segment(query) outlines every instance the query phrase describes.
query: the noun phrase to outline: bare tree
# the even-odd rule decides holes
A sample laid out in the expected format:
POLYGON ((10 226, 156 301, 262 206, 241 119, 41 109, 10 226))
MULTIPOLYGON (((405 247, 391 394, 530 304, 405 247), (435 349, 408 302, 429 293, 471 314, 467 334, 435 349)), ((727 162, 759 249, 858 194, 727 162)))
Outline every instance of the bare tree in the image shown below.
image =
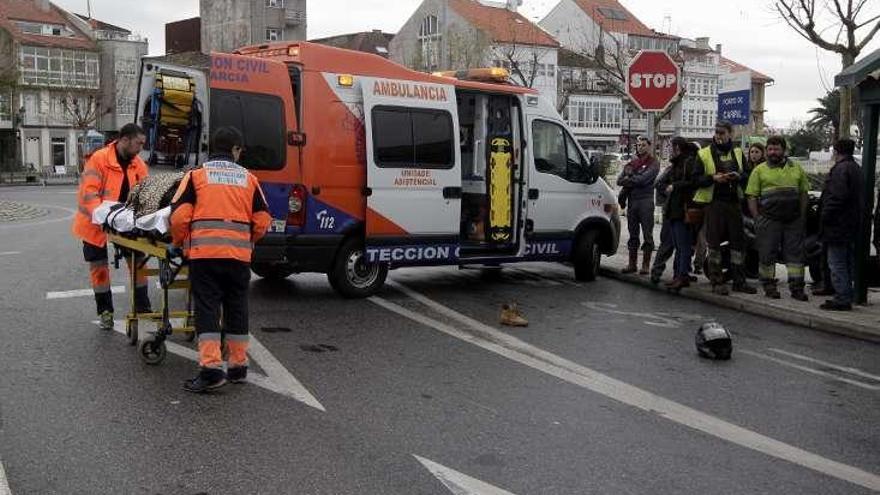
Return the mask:
MULTIPOLYGON (((113 100, 113 105, 104 105, 105 100, 101 92, 84 92, 68 91, 61 97, 61 103, 65 117, 74 128, 83 133, 95 127, 102 117, 113 112, 115 105, 115 94, 113 100)), ((76 145, 77 153, 78 168, 82 165, 83 159, 83 151, 82 146, 76 145)))
MULTIPOLYGON (((869 4, 876 8, 880 5, 876 0, 847 0, 845 7, 841 0, 797 0, 777 0, 774 4, 775 10, 796 33, 818 47, 840 55, 843 69, 851 66, 864 48, 880 29, 880 9, 866 13, 865 8, 869 4), (867 28, 867 32, 861 40, 857 40, 857 32, 863 28, 867 28), (834 33, 832 37, 826 37, 827 32, 834 33)), ((852 88, 841 88, 840 114, 840 137, 849 137, 853 117, 852 112, 852 88)))

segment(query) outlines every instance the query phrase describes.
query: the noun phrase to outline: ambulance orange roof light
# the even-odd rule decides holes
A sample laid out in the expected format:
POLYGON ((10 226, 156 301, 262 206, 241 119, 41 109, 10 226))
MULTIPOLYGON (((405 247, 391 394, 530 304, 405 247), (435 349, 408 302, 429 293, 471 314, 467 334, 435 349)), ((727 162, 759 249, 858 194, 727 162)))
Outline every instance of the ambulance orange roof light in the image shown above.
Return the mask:
POLYGON ((462 80, 498 83, 508 83, 510 78, 510 74, 508 70, 500 67, 493 67, 489 68, 480 68, 455 71, 444 71, 432 73, 434 76, 452 78, 462 80))

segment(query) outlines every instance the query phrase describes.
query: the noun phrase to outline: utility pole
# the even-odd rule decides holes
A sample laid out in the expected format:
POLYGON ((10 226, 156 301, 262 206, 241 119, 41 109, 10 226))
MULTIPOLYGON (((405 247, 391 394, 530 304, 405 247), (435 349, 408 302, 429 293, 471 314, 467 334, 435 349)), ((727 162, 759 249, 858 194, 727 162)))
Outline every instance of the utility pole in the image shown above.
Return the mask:
POLYGON ((90 0, 86 0, 87 6, 87 15, 90 20, 92 18, 91 13, 91 11, 90 0))

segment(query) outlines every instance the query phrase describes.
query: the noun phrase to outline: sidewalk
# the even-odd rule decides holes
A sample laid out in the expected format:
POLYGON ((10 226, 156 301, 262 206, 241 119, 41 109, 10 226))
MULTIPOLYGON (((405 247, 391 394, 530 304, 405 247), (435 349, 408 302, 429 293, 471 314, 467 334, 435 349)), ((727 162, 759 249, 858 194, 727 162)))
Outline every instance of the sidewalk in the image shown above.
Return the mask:
MULTIPOLYGON (((785 279, 785 267, 781 264, 777 269, 777 276, 781 279, 778 286, 783 297, 779 300, 766 299, 756 280, 749 281, 759 289, 758 295, 749 295, 732 292, 730 296, 721 296, 711 293, 711 285, 703 275, 699 275, 699 281, 680 292, 680 296, 698 300, 712 304, 822 331, 845 335, 880 343, 880 290, 874 288, 869 290, 869 304, 865 306, 855 306, 852 312, 832 312, 821 310, 818 306, 828 298, 810 295, 810 301, 806 303, 792 300, 789 296, 785 279)), ((650 283, 649 276, 634 274, 625 275, 621 273, 627 262, 626 242, 627 234, 624 232, 617 255, 609 257, 603 257, 601 263, 601 275, 665 292, 664 283, 672 279, 672 260, 669 261, 663 278, 657 286, 650 283)), ((655 243, 659 243, 659 228, 655 233, 655 243)))

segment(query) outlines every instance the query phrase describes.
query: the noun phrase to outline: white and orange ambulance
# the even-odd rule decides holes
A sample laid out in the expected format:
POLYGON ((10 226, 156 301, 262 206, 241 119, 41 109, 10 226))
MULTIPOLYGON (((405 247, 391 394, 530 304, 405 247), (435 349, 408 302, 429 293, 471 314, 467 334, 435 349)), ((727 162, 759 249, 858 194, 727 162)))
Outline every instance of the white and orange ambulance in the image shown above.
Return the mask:
MULTIPOLYGON (((203 114, 198 147, 203 160, 209 130, 233 125, 243 132, 246 146, 240 163, 258 176, 274 219, 269 234, 255 247, 252 271, 266 278, 282 278, 298 272, 326 272, 331 285, 345 297, 365 297, 381 289, 389 269, 411 266, 456 265, 492 266, 525 261, 571 262, 578 280, 595 279, 601 254, 616 253, 620 229, 616 197, 606 183, 599 178, 552 104, 530 89, 507 84, 504 69, 477 69, 465 72, 431 75, 413 71, 378 56, 303 42, 287 42, 243 48, 232 54, 212 54, 210 73, 149 60, 144 62, 138 104, 142 124, 160 121, 162 108, 175 108, 157 88, 191 88, 203 114)), ((151 142, 161 140, 161 128, 151 142)))

